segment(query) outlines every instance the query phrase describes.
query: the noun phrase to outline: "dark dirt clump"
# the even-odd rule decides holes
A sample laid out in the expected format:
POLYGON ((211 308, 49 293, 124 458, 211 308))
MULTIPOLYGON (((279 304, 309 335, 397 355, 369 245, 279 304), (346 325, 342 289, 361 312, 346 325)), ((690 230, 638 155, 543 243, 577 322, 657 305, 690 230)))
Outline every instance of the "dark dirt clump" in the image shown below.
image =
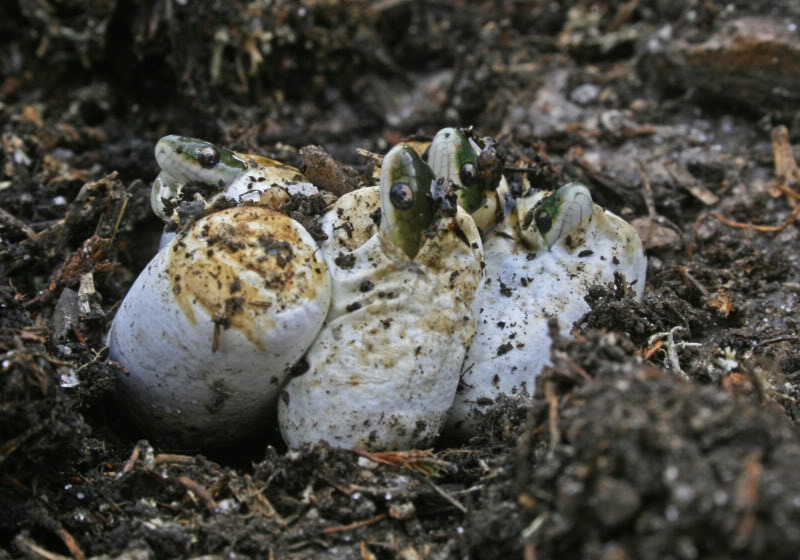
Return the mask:
POLYGON ((280 210, 302 225, 311 235, 315 240, 320 241, 327 239, 327 235, 323 230, 317 218, 324 214, 329 204, 324 195, 319 194, 309 196, 298 193, 291 196, 289 200, 280 206, 280 210))
MULTIPOLYGON (((531 456, 536 468, 525 477, 526 521, 541 518, 543 522, 530 537, 547 556, 601 557, 609 549, 629 557, 764 557, 785 555, 784 542, 793 549, 800 538, 796 500, 800 482, 795 472, 800 456, 796 430, 778 405, 758 406, 709 385, 685 382, 670 374, 630 360, 605 361, 605 367, 592 367, 598 353, 614 352, 614 347, 631 345, 615 336, 591 331, 584 341, 569 346, 556 362, 557 368, 540 380, 541 385, 552 383, 560 394, 557 423, 549 427, 551 439, 559 442, 555 447, 536 446, 531 456), (567 389, 564 375, 577 365, 595 373, 593 382, 582 381, 567 389)), ((534 406, 533 423, 545 425, 550 408, 543 397, 534 406)))
MULTIPOLYGON (((174 558, 211 556, 295 558, 795 558, 800 544, 800 228, 798 72, 800 9, 793 1, 623 2, 305 2, 11 1, 0 3, 0 392, 0 558, 174 558), (503 152, 486 154, 518 193, 525 177, 535 188, 553 189, 569 181, 584 181, 595 201, 635 225, 649 252, 647 287, 642 302, 634 301, 624 279, 589 290, 590 312, 574 325, 573 339, 559 341, 531 399, 500 397, 487 410, 480 435, 468 442, 439 441, 435 449, 385 453, 315 447, 286 450, 274 425, 240 448, 211 452, 140 441, 113 394, 122 367, 106 358, 105 332, 122 298, 156 251, 163 226, 150 210, 150 184, 158 172, 152 146, 166 133, 196 137, 299 167, 311 153, 318 185, 345 191, 372 180, 373 163, 355 149, 382 154, 403 138, 430 138, 442 126, 472 126, 474 138, 496 137, 503 152)), ((317 221, 333 199, 326 195, 292 197, 280 207, 318 239, 325 239, 317 221)), ((206 213, 189 204, 175 208, 187 224, 206 213)), ((303 374, 309 364, 301 359, 286 375, 303 374)), ((283 247, 264 247, 290 258, 283 247)))
POLYGON ((340 251, 338 255, 334 260, 335 264, 340 267, 345 269, 354 267, 354 265, 357 257, 353 254, 345 254, 340 251))
MULTIPOLYGON (((0 384, 2 421, 0 425, 0 467, 8 484, 0 485, 0 500, 4 505, 0 514, 0 532, 12 535, 18 527, 30 525, 29 515, 39 509, 30 503, 29 494, 31 486, 51 483, 52 472, 40 470, 43 464, 54 470, 69 469, 87 459, 83 443, 91 431, 77 411, 78 402, 70 393, 68 380, 77 376, 72 363, 54 358, 46 347, 47 329, 35 325, 12 288, 0 286, 0 342, 4 351, 0 384)), ((63 346, 62 355, 73 353, 69 346, 63 346)))

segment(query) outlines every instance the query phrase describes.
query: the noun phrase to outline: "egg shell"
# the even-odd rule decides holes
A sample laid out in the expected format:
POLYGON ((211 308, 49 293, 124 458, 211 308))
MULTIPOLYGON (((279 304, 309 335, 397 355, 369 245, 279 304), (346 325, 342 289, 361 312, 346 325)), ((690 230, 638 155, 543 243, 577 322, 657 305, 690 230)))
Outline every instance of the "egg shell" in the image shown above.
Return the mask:
POLYGON ((230 184, 225 190, 211 198, 210 203, 215 199, 222 196, 235 199, 240 202, 247 201, 259 201, 260 194, 271 187, 284 187, 289 194, 299 194, 310 195, 319 193, 317 188, 303 175, 295 168, 279 164, 273 160, 253 155, 237 154, 248 162, 249 167, 244 173, 230 184))
POLYGON ((444 219, 435 234, 424 243, 413 262, 383 238, 369 216, 380 206, 378 187, 357 190, 340 198, 334 208, 323 217, 322 226, 330 238, 321 245, 332 276, 333 299, 326 323, 306 356, 310 370, 288 382, 279 404, 279 422, 284 439, 291 448, 324 440, 337 447, 364 447, 370 449, 405 449, 428 445, 438 435, 454 397, 465 352, 476 327, 471 305, 482 278, 482 248, 479 233, 470 216, 462 211, 454 218, 444 219))
POLYGON ((517 206, 484 242, 487 279, 476 299, 475 307, 478 315, 477 331, 464 362, 461 390, 457 393, 447 424, 447 432, 461 439, 477 435, 481 417, 500 394, 526 396, 533 395, 536 376, 550 363, 551 340, 547 324, 550 317, 558 318, 561 336, 569 337, 573 324, 591 309, 584 298, 592 285, 613 282, 615 273, 622 273, 632 286, 636 298, 641 299, 645 288, 646 259, 641 241, 633 226, 595 204, 589 223, 563 236, 549 251, 533 225, 527 231, 520 228, 525 216, 547 192, 540 191, 530 197, 518 199, 517 206))
POLYGON ((158 174, 153 183, 151 189, 151 206, 155 214, 163 221, 168 222, 169 218, 166 213, 166 207, 163 201, 177 199, 179 195, 180 188, 170 176, 168 173, 163 171, 158 174))
POLYGON ((204 217, 159 252, 137 278, 113 320, 109 336, 110 357, 128 370, 119 380, 121 406, 147 434, 170 437, 186 445, 207 446, 226 445, 264 428, 264 421, 274 416, 279 385, 286 373, 305 353, 324 322, 331 296, 330 277, 315 242, 299 223, 273 210, 253 205, 227 209, 204 217))
MULTIPOLYGON (((224 191, 211 198, 209 205, 221 197, 233 198, 240 203, 247 201, 254 202, 258 201, 277 210, 281 199, 286 198, 290 195, 303 194, 308 196, 320 193, 318 189, 310 183, 286 179, 283 175, 289 172, 285 170, 294 168, 272 168, 273 169, 282 169, 282 174, 269 180, 253 182, 245 176, 241 177, 235 181, 224 191)), ((160 237, 159 250, 163 248, 175 238, 177 233, 173 231, 169 231, 165 229, 160 237)), ((160 174, 153 186, 153 192, 155 192, 157 183, 161 182, 160 174)), ((263 172, 267 168, 258 168, 263 172)), ((174 192, 172 196, 178 196, 174 192)))
POLYGON ((495 190, 486 193, 486 198, 480 208, 471 214, 476 224, 482 232, 489 230, 496 220, 498 212, 502 213, 504 206, 504 200, 509 192, 509 187, 505 178, 503 177, 495 190))

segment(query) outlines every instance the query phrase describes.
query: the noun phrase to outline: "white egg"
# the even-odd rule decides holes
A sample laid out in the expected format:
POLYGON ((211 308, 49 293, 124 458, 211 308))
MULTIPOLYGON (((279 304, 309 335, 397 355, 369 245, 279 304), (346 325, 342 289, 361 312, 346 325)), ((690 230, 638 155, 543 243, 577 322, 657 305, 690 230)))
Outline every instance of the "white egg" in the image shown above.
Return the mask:
POLYGON ((230 444, 260 430, 273 421, 280 383, 309 347, 324 322, 332 295, 328 269, 313 239, 300 224, 282 214, 263 207, 249 205, 222 210, 202 218, 160 251, 142 272, 126 296, 113 321, 108 339, 111 359, 119 362, 127 372, 119 378, 121 408, 150 436, 167 436, 187 446, 216 446, 230 444))
POLYGON ((481 417, 500 394, 528 396, 533 394, 536 377, 550 361, 551 338, 548 333, 548 319, 558 319, 560 334, 568 337, 574 322, 591 309, 585 299, 591 285, 613 283, 615 273, 623 274, 638 299, 642 297, 645 285, 646 259, 641 241, 633 227, 615 215, 592 203, 584 186, 574 192, 588 197, 576 202, 575 213, 559 224, 564 226, 560 236, 546 241, 537 229, 537 205, 549 192, 539 191, 517 200, 517 207, 485 238, 484 245, 487 278, 477 297, 475 307, 478 314, 477 331, 464 362, 461 390, 457 394, 448 421, 448 432, 461 437, 476 436, 481 417))
POLYGON ((333 209, 325 215, 321 225, 330 238, 320 245, 332 276, 333 299, 326 323, 306 356, 310 370, 289 382, 279 404, 279 422, 285 441, 291 447, 323 440, 340 447, 362 446, 371 449, 406 449, 427 445, 439 434, 456 390, 464 354, 476 328, 471 306, 482 277, 482 251, 479 233, 470 216, 460 210, 455 217, 442 219, 411 261, 381 233, 369 216, 380 208, 379 187, 357 190, 340 198, 333 209))

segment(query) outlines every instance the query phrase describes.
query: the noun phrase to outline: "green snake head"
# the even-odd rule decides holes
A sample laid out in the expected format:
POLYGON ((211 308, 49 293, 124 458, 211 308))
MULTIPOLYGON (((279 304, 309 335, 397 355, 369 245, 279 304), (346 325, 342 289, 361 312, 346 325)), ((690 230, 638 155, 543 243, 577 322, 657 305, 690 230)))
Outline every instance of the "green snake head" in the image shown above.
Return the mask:
POLYGON ((187 183, 200 183, 212 185, 221 191, 226 188, 244 173, 248 166, 247 162, 230 150, 216 146, 208 141, 174 135, 169 135, 160 139, 155 148, 155 156, 161 171, 155 180, 151 192, 151 204, 155 213, 165 221, 172 212, 171 207, 180 196, 187 183))
MULTIPOLYGON (((561 237, 577 227, 586 224, 592 216, 593 206, 591 195, 587 187, 580 183, 568 183, 542 200, 532 211, 532 218, 549 251, 561 237)), ((530 221, 526 216, 525 222, 530 221)))
POLYGON ((381 226, 383 235, 406 254, 410 260, 414 259, 425 240, 425 233, 436 218, 436 202, 431 194, 431 187, 435 177, 431 170, 411 147, 400 143, 388 152, 383 161, 381 173, 380 187, 382 215, 381 226))
POLYGON ((222 189, 229 185, 247 169, 247 163, 232 151, 203 140, 174 135, 169 135, 160 139, 155 148, 155 156, 163 175, 179 184, 185 184, 191 182, 199 182, 215 185, 222 189))
POLYGON ((465 134, 456 128, 444 128, 437 133, 433 140, 428 153, 428 161, 435 176, 449 178, 460 187, 457 192, 459 205, 467 212, 471 214, 479 209, 484 203, 486 197, 478 162, 478 158, 465 134))

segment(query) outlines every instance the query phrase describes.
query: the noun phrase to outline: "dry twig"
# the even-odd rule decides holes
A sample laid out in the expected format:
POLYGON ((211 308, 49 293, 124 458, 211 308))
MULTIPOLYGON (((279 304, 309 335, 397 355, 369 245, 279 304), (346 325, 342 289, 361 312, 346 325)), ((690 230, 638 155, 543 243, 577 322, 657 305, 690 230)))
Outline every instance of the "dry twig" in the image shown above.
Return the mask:
POLYGON ((158 465, 163 463, 182 464, 186 464, 194 461, 195 457, 186 455, 172 454, 160 454, 155 457, 155 463, 158 465))
POLYGON ((87 346, 87 342, 80 331, 77 324, 71 323, 70 327, 78 343, 85 347, 87 346))
POLYGON ((643 348, 638 351, 638 353, 644 360, 648 360, 659 350, 663 347, 664 343, 664 339, 659 339, 650 344, 649 344, 647 348, 643 348))
POLYGON ((432 488, 441 496, 460 511, 465 514, 467 513, 467 508, 450 495, 443 490, 435 484, 429 479, 427 481, 432 488))
POLYGON ((202 499, 209 511, 213 512, 217 510, 217 504, 209 492, 203 487, 193 480, 184 475, 177 478, 177 482, 183 486, 186 490, 190 491, 202 499))
POLYGON ((761 225, 735 221, 727 218, 716 212, 705 212, 698 217, 693 226, 688 251, 688 256, 691 257, 696 243, 697 232, 702 221, 709 217, 713 217, 724 224, 732 228, 739 229, 746 229, 766 233, 777 233, 783 230, 794 222, 798 215, 800 215, 800 202, 794 208, 790 216, 782 223, 778 225, 761 225))
POLYGON ((524 546, 524 557, 523 555, 524 560, 536 560, 537 556, 536 555, 536 550, 535 543, 531 542, 527 542, 524 546))
POLYGON ((70 533, 61 526, 56 532, 59 537, 70 552, 74 560, 85 560, 86 556, 80 547, 70 533))
POLYGON ((372 152, 362 148, 357 148, 356 153, 362 157, 373 160, 379 165, 381 165, 383 161, 383 155, 372 152))
POLYGON ((131 472, 139 458, 141 451, 138 443, 133 449, 131 454, 128 460, 123 468, 122 473, 125 474, 131 472))
POLYGON ((740 548, 744 547, 754 531, 756 523, 756 510, 759 493, 759 485, 762 469, 762 451, 758 449, 750 454, 745 461, 743 470, 736 484, 736 489, 734 503, 736 509, 741 515, 737 530, 735 545, 740 548))
POLYGON ((761 341, 756 342, 752 349, 754 352, 756 348, 770 345, 776 343, 787 341, 796 341, 800 340, 800 336, 796 335, 790 335, 780 335, 770 339, 766 339, 761 341))
POLYGON ((323 530, 323 533, 327 535, 342 532, 352 531, 382 521, 387 517, 387 513, 381 513, 371 518, 346 525, 333 527, 329 527, 323 530))
POLYGON ((545 398, 549 404, 548 415, 551 442, 550 443, 550 450, 554 449, 560 442, 560 432, 558 422, 558 399, 551 381, 547 381, 544 386, 545 398))
POLYGON ((0 223, 4 223, 21 231, 30 239, 36 238, 36 232, 28 225, 23 221, 0 207, 0 223))
POLYGON ((45 560, 71 560, 70 557, 64 556, 50 551, 42 547, 31 539, 20 534, 15 538, 14 542, 17 548, 25 553, 31 558, 45 560))
POLYGON ((405 468, 428 476, 435 477, 439 476, 441 468, 448 468, 453 465, 446 461, 436 458, 431 449, 423 450, 394 451, 378 452, 370 452, 360 448, 353 448, 354 452, 376 463, 388 466, 399 467, 405 468))

